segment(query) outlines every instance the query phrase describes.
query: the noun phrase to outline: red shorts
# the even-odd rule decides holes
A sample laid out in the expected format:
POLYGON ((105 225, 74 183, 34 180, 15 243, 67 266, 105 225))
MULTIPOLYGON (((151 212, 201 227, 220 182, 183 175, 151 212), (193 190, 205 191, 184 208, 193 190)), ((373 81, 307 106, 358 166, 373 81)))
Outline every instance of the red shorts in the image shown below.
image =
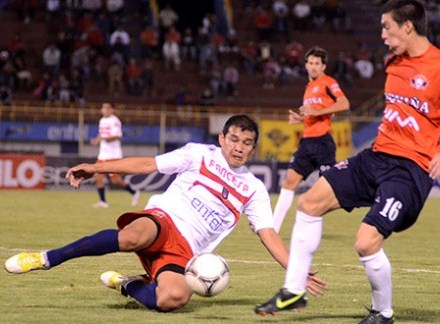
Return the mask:
POLYGON ((136 252, 144 268, 152 281, 155 281, 159 271, 166 266, 176 266, 184 269, 193 255, 192 249, 186 240, 179 231, 169 216, 165 212, 160 209, 155 208, 142 211, 126 213, 120 216, 117 221, 118 228, 122 229, 136 219, 143 217, 151 218, 158 226, 159 232, 157 237, 152 245, 145 249, 136 252))
MULTIPOLYGON (((111 178, 120 177, 120 175, 116 173, 108 173, 107 176, 111 178)), ((113 159, 105 160, 101 160, 97 159, 96 163, 100 163, 104 162, 113 161, 120 160, 118 159, 113 159)))

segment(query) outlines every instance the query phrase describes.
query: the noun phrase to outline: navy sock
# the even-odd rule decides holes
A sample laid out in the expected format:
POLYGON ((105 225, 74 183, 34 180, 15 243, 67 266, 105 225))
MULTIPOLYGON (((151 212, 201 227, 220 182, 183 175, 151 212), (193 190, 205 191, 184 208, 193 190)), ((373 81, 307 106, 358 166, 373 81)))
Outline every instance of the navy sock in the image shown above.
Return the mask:
POLYGON ((98 256, 119 251, 118 235, 119 231, 115 229, 108 229, 96 233, 90 236, 87 236, 80 239, 61 248, 51 250, 47 251, 47 257, 50 267, 56 266, 68 260, 84 256, 98 256))
POLYGON ((100 200, 104 202, 106 202, 105 193, 105 188, 103 187, 104 188, 99 188, 97 189, 99 196, 100 200))
POLYGON ((136 191, 132 189, 130 185, 127 184, 124 188, 126 190, 132 194, 132 196, 135 192, 136 191))
POLYGON ((156 292, 157 283, 153 283, 145 284, 144 282, 137 280, 130 282, 124 287, 126 295, 127 295, 135 299, 140 303, 150 309, 160 310, 157 305, 157 301, 156 292))

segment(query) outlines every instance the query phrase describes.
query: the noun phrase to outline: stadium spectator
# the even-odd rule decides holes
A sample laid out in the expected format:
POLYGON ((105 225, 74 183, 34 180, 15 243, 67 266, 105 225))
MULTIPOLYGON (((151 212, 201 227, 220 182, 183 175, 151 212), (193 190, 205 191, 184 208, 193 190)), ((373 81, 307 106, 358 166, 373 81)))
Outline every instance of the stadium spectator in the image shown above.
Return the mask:
POLYGON ((112 46, 113 46, 119 41, 123 46, 128 47, 130 43, 130 36, 127 31, 122 27, 124 26, 118 26, 116 29, 110 36, 109 44, 112 46))
POLYGON ((261 7, 258 7, 254 17, 254 27, 259 41, 270 41, 272 37, 273 27, 273 17, 272 12, 268 11, 264 7, 260 6, 261 7))
POLYGON ((197 49, 194 36, 191 28, 187 27, 184 32, 182 39, 181 47, 182 51, 182 59, 184 60, 188 60, 195 61, 197 58, 197 49))
POLYGON ((139 37, 141 48, 141 55, 145 58, 155 58, 157 55, 157 51, 159 43, 159 35, 157 31, 151 26, 147 25, 142 31, 139 37))
POLYGON ((142 68, 134 57, 131 57, 125 70, 125 76, 127 81, 128 91, 129 94, 138 96, 142 94, 143 87, 142 76, 142 68))
POLYGON ((277 34, 283 36, 285 42, 290 42, 290 37, 289 10, 290 12, 288 5, 287 0, 274 0, 272 4, 272 9, 274 20, 274 28, 277 34))
POLYGON ((124 8, 124 0, 106 0, 106 6, 107 10, 111 16, 121 16, 124 8))
POLYGON ((175 71, 179 71, 180 69, 181 63, 180 52, 180 48, 179 44, 175 41, 171 39, 166 39, 162 47, 162 53, 164 61, 165 68, 168 72, 171 68, 175 71))
POLYGON ((333 68, 332 75, 336 78, 338 82, 350 88, 352 87, 354 82, 352 73, 353 67, 353 61, 350 54, 343 51, 340 51, 336 60, 333 68))
POLYGON ((59 77, 58 83, 59 85, 59 98, 58 98, 61 104, 65 106, 70 103, 70 83, 66 76, 62 72, 59 77))
POLYGON ((372 62, 368 60, 362 59, 357 59, 354 63, 354 67, 358 75, 361 79, 370 79, 373 77, 374 71, 374 66, 372 62))
POLYGON ((256 72, 257 60, 258 52, 258 48, 254 40, 248 40, 242 48, 241 47, 240 53, 243 67, 247 75, 252 75, 256 72))
POLYGON ((1 105, 10 106, 12 103, 13 96, 12 91, 12 89, 6 84, 0 84, 0 103, 1 105))
MULTIPOLYGON (((337 164, 323 174, 315 185, 299 198, 295 223, 292 233, 289 263, 283 288, 272 299, 254 309, 259 315, 304 308, 307 303, 305 296, 307 273, 322 238, 323 218, 328 212, 341 208, 349 212, 358 207, 370 207, 357 231, 355 248, 369 282, 371 291, 371 307, 368 314, 358 323, 363 324, 394 324, 394 313, 392 307, 392 266, 383 248, 385 240, 394 232, 403 232, 416 222, 435 180, 440 174, 440 155, 439 146, 440 112, 438 104, 440 100, 440 50, 432 45, 427 37, 427 19, 423 3, 416 0, 389 0, 382 8, 381 23, 382 29, 381 36, 392 55, 386 64, 385 101, 385 111, 374 144, 356 155, 337 164)), ((302 113, 313 115, 309 108, 302 113)))
POLYGON ((153 59, 145 59, 142 68, 142 79, 144 87, 143 93, 147 95, 147 97, 154 97, 155 95, 155 89, 156 73, 153 59))
POLYGON ((281 72, 281 68, 278 62, 275 58, 272 57, 263 63, 263 72, 262 70, 263 78, 263 86, 262 84, 263 89, 274 89, 275 86, 278 81, 281 72))
POLYGON ((45 72, 48 72, 51 77, 57 77, 59 73, 60 69, 61 56, 61 52, 56 46, 54 43, 50 43, 43 52, 42 56, 44 69, 45 72))
POLYGON ((211 87, 208 86, 204 88, 201 95, 200 96, 199 100, 199 104, 203 106, 214 106, 216 102, 216 99, 211 87))
MULTIPOLYGON (((78 240, 60 248, 35 253, 23 252, 9 258, 5 263, 5 269, 12 273, 23 273, 33 270, 53 268, 69 260, 85 256, 95 256, 118 252, 136 252, 148 277, 126 277, 118 273, 103 282, 107 287, 117 289, 125 296, 130 296, 149 309, 167 312, 181 308, 189 302, 192 294, 183 275, 185 267, 192 256, 204 251, 212 251, 237 226, 240 215, 246 215, 252 229, 259 237, 263 245, 282 267, 287 267, 288 253, 283 242, 273 229, 273 222, 269 195, 263 183, 246 168, 245 164, 250 158, 256 147, 258 138, 258 127, 254 121, 245 115, 234 115, 227 120, 218 138, 220 146, 190 143, 184 147, 155 157, 136 157, 94 164, 81 164, 68 170, 67 176, 74 187, 78 187, 81 181, 96 174, 127 173, 149 174, 156 172, 178 175, 165 192, 151 197, 144 211, 126 213, 117 219, 119 230, 113 229, 104 230, 78 240), (209 213, 210 217, 201 217, 201 211, 209 213)), ((321 294, 326 284, 312 273, 307 285, 311 294, 321 294)))
POLYGON ((293 69, 294 68, 298 66, 300 60, 303 56, 304 52, 304 48, 302 44, 300 42, 296 41, 292 41, 292 42, 286 44, 285 48, 284 49, 284 56, 288 65, 293 69))
POLYGON ((85 84, 84 77, 80 69, 73 68, 71 71, 71 74, 69 82, 70 84, 70 90, 71 98, 73 98, 79 107, 83 107, 85 103, 85 84))
POLYGON ((90 12, 95 15, 95 13, 99 12, 102 7, 102 1, 100 0, 82 0, 82 7, 85 11, 90 12))
POLYGON ((223 72, 223 81, 224 87, 228 100, 231 100, 238 95, 238 88, 237 90, 239 79, 239 72, 237 68, 232 64, 228 64, 225 68, 223 72))
POLYGON ((170 3, 167 3, 159 12, 159 24, 160 30, 159 28, 160 43, 159 41, 160 46, 162 45, 164 41, 164 37, 170 28, 176 25, 179 19, 179 17, 175 11, 173 9, 170 3))
POLYGON ((295 29, 299 30, 303 32, 307 31, 309 28, 309 22, 311 15, 311 6, 309 2, 305 0, 299 0, 293 7, 292 12, 295 25, 295 29))
POLYGON ((124 86, 123 81, 123 76, 124 72, 122 67, 119 65, 117 60, 112 60, 109 67, 108 68, 107 72, 108 80, 108 89, 109 93, 117 96, 118 95, 122 93, 123 93, 124 86))

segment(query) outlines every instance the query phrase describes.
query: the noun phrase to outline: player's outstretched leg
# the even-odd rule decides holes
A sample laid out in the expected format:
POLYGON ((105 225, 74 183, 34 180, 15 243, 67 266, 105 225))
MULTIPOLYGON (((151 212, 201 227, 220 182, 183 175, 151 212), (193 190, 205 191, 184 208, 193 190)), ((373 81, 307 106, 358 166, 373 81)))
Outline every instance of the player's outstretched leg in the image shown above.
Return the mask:
POLYGON ((270 314, 274 315, 278 312, 283 311, 292 311, 294 310, 299 311, 305 308, 307 304, 307 296, 305 292, 298 294, 294 294, 283 288, 277 293, 268 301, 260 305, 255 308, 255 312, 260 315, 266 315, 270 314))
POLYGON ((23 252, 13 256, 6 260, 4 267, 7 272, 18 274, 25 273, 34 270, 46 270, 50 268, 47 261, 47 256, 45 252, 23 252))

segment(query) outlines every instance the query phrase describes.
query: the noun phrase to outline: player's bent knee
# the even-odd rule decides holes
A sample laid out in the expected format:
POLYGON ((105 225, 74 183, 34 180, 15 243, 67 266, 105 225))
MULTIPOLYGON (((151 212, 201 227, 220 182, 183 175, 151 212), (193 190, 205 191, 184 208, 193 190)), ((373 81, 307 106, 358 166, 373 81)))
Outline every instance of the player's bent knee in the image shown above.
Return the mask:
POLYGON ((136 251, 140 249, 145 247, 144 245, 144 241, 141 237, 141 236, 136 233, 138 232, 124 231, 124 230, 119 232, 118 240, 119 244, 119 247, 121 251, 128 252, 136 251))
POLYGON ((162 311, 167 312, 179 309, 185 306, 189 302, 191 295, 184 291, 180 289, 172 288, 164 290, 157 294, 157 304, 158 308, 162 311))
POLYGON ((358 239, 357 239, 355 243, 355 249, 357 253, 360 257, 371 255, 377 252, 380 248, 372 244, 368 240, 358 239))

